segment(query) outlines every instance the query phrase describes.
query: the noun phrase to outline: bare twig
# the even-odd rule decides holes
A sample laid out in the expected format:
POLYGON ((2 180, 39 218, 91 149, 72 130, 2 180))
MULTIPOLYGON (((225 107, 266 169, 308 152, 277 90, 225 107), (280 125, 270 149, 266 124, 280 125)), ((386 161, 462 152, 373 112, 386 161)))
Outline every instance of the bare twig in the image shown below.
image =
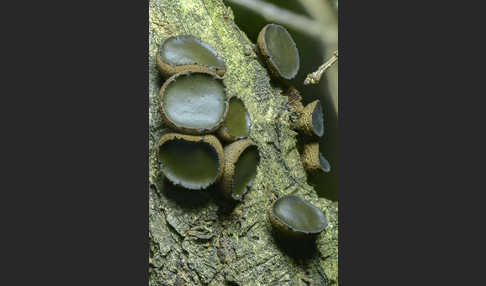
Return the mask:
MULTIPOLYGON (((331 58, 333 55, 333 51, 338 50, 338 16, 336 6, 329 0, 324 1, 322 0, 298 0, 305 8, 311 17, 316 21, 320 23, 321 31, 321 40, 325 49, 324 50, 324 58, 331 58)), ((338 114, 338 68, 332 68, 327 71, 326 74, 327 85, 329 89, 330 96, 333 103, 336 114, 338 114)))
POLYGON ((296 30, 303 33, 316 37, 320 37, 322 32, 320 26, 318 22, 308 17, 294 13, 290 11, 260 0, 226 0, 229 2, 243 6, 261 15, 268 21, 278 23, 286 26, 296 30))
POLYGON ((338 59, 338 51, 335 51, 332 57, 318 68, 319 69, 312 73, 307 76, 304 82, 304 85, 312 84, 316 84, 319 83, 323 73, 335 63, 338 59))

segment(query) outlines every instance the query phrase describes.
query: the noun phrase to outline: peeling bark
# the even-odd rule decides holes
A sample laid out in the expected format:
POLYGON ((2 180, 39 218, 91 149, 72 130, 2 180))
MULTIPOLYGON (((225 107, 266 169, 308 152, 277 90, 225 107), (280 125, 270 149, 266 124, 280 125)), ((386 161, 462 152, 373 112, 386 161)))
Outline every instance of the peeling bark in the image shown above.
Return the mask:
POLYGON ((270 81, 269 74, 255 52, 255 46, 233 22, 233 12, 220 0, 151 0, 149 5, 149 95, 150 99, 149 116, 150 143, 149 165, 149 236, 150 240, 149 285, 337 285, 338 240, 337 203, 318 197, 312 187, 308 185, 296 145, 296 133, 290 129, 290 121, 295 115, 287 105, 287 97, 280 95, 280 88, 270 81), (250 137, 258 146, 261 158, 254 184, 246 195, 243 202, 233 205, 224 200, 216 186, 203 191, 187 192, 166 184, 158 167, 154 147, 157 140, 166 129, 157 110, 157 95, 163 80, 155 65, 155 55, 159 44, 164 38, 179 34, 193 34, 212 45, 225 60, 228 69, 223 79, 228 89, 228 97, 236 95, 246 104, 252 123, 250 137), (327 214, 328 226, 314 246, 293 247, 287 245, 275 236, 267 216, 267 209, 277 197, 291 193, 296 194, 312 202, 327 214), (309 254, 296 255, 295 251, 305 252, 310 249, 309 254))

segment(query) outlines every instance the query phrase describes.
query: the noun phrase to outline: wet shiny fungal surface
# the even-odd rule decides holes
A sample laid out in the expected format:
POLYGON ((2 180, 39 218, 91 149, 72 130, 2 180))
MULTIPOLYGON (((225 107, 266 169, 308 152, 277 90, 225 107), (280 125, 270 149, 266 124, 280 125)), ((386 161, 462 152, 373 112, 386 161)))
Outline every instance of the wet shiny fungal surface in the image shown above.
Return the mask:
POLYGON ((230 100, 228 113, 224 123, 223 124, 229 134, 234 137, 239 138, 244 138, 248 136, 250 129, 250 118, 248 113, 242 101, 235 97, 230 100))
POLYGON ((181 35, 179 36, 172 37, 163 42, 159 50, 158 55, 164 62, 173 66, 182 65, 201 65, 223 69, 225 68, 225 64, 222 58, 218 56, 213 47, 197 38, 191 35, 181 35))
POLYGON ((225 99, 225 89, 221 81, 208 74, 202 73, 191 73, 193 74, 183 75, 178 77, 168 85, 162 96, 162 106, 169 120, 174 124, 179 127, 195 129, 211 129, 218 125, 223 119, 227 107, 227 103, 225 99))
POLYGON ((324 121, 323 116, 322 107, 320 103, 317 103, 312 113, 312 124, 314 132, 318 137, 322 137, 324 134, 324 121))
POLYGON ((283 78, 288 79, 294 78, 298 72, 300 65, 299 54, 295 43, 288 31, 282 26, 274 24, 269 24, 264 29, 264 42, 266 49, 266 53, 270 60, 283 78))
POLYGON ((327 223, 325 216, 322 211, 309 202, 294 195, 288 195, 280 198, 273 204, 272 211, 272 215, 282 223, 292 229, 293 231, 311 234, 320 233, 326 227, 327 223))
POLYGON ((232 195, 235 200, 240 200, 243 195, 247 192, 248 188, 252 183, 257 173, 257 166, 259 162, 259 155, 258 150, 256 146, 249 146, 242 152, 235 164, 235 171, 233 181, 232 195))
POLYGON ((164 174, 171 182, 189 189, 200 189, 212 184, 217 176, 220 165, 217 152, 213 146, 206 142, 202 141, 188 141, 180 138, 176 138, 165 142, 159 147, 159 159, 161 163, 161 167, 164 174))

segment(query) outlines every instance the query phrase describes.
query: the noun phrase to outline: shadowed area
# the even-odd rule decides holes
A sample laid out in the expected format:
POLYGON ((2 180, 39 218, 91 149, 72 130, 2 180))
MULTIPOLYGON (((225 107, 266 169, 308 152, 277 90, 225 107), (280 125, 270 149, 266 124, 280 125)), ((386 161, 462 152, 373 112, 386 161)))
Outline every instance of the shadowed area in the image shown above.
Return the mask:
POLYGON ((316 233, 320 232, 325 228, 327 224, 325 216, 322 211, 310 203, 296 196, 288 195, 280 198, 273 204, 273 215, 280 221, 297 231, 308 233, 316 233))
POLYGON ((180 184, 185 187, 191 189, 199 189, 207 186, 213 183, 218 173, 218 169, 220 164, 216 150, 209 144, 202 141, 194 142, 181 139, 173 139, 160 146, 159 153, 159 158, 162 170, 168 179, 175 184, 180 184))
POLYGON ((272 234, 275 243, 280 250, 287 255, 296 259, 301 259, 306 260, 311 259, 319 255, 315 239, 311 238, 304 239, 300 238, 299 239, 286 236, 282 235, 276 230, 272 228, 272 234))
POLYGON ((224 68, 225 66, 223 59, 219 57, 214 49, 207 43, 191 35, 179 35, 181 36, 171 37, 164 42, 159 50, 159 57, 165 62, 173 66, 180 65, 187 65, 192 64, 203 65, 211 67, 224 68))
POLYGON ((232 196, 236 199, 240 199, 247 192, 249 185, 250 187, 256 175, 257 171, 257 166, 259 162, 259 155, 258 150, 256 146, 249 146, 240 155, 235 165, 235 172, 233 180, 232 196))
POLYGON ((265 45, 268 50, 267 52, 275 66, 284 78, 289 79, 294 78, 299 69, 300 64, 298 51, 295 43, 288 31, 280 25, 270 24, 266 28, 264 37, 265 41, 265 45))
POLYGON ((250 127, 250 118, 248 113, 243 103, 239 98, 233 97, 229 103, 229 108, 227 116, 224 123, 223 123, 228 133, 233 136, 239 138, 247 137, 249 133, 250 127))
POLYGON ((169 119, 178 126, 182 127, 211 129, 219 123, 224 115, 226 107, 224 87, 220 81, 207 74, 197 73, 180 76, 175 81, 171 82, 165 91, 163 97, 163 107, 169 119))
POLYGON ((173 184, 167 179, 163 177, 162 188, 163 194, 169 199, 174 201, 180 206, 184 208, 191 209, 201 207, 205 207, 209 202, 211 198, 210 193, 206 192, 207 191, 201 192, 187 189, 173 184))

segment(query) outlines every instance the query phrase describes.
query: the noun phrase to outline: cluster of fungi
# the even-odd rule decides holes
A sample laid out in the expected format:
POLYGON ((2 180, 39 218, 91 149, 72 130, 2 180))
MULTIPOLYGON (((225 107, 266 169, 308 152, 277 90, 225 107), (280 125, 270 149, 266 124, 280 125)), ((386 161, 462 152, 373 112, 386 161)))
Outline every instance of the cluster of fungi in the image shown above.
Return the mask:
MULTIPOLYGON (((171 184, 190 190, 202 190, 216 184, 226 199, 236 202, 242 201, 256 176, 260 158, 257 145, 250 139, 251 120, 243 101, 236 96, 228 98, 223 80, 226 69, 225 62, 209 44, 192 35, 179 35, 167 38, 160 45, 156 57, 157 67, 166 79, 160 90, 158 105, 159 111, 164 122, 172 131, 162 135, 158 141, 156 150, 162 173, 171 184)), ((323 212, 311 203, 297 196, 285 195, 273 202, 268 211, 270 221, 275 230, 286 237, 297 238, 313 238, 323 231, 327 223, 323 212)), ((258 38, 258 48, 273 78, 284 81, 294 78, 298 72, 300 66, 298 50, 291 36, 285 28, 279 25, 269 24, 262 29, 258 38)), ((299 119, 292 123, 293 128, 309 138, 322 137, 324 133, 322 109, 318 100, 303 106, 299 92, 294 88, 286 88, 283 94, 289 97, 289 105, 296 110, 299 119)), ((317 141, 302 145, 301 151, 304 168, 309 172, 330 172, 330 165, 319 150, 317 141)))

